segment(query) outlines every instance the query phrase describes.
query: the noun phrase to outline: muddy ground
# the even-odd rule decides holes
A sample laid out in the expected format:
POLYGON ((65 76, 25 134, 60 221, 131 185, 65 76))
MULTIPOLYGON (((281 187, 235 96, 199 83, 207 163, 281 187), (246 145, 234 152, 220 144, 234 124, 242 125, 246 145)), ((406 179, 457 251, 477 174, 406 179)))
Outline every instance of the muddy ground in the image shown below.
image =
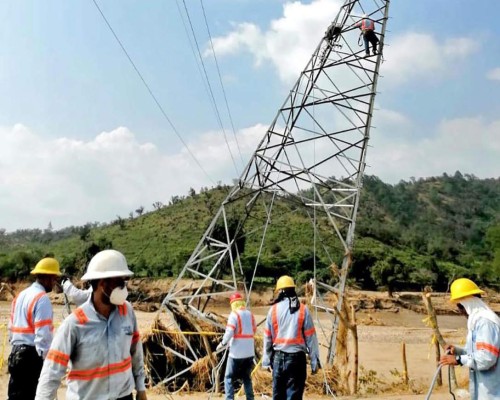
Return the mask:
MULTIPOLYGON (((359 398, 372 397, 382 399, 424 399, 436 368, 434 350, 431 344, 432 331, 422 320, 427 316, 417 311, 423 311, 420 293, 400 293, 390 300, 385 293, 372 292, 349 291, 348 295, 357 310, 356 314, 359 338, 359 398), (402 345, 405 341, 409 380, 408 386, 403 383, 402 345)), ((142 334, 147 333, 153 320, 157 317, 158 300, 164 296, 168 282, 161 282, 144 284, 144 280, 132 282, 134 296, 138 302, 134 303, 142 334)), ((455 313, 446 296, 441 294, 433 294, 432 299, 438 313, 438 322, 442 333, 447 341, 458 344, 464 341, 466 334, 466 320, 455 313)), ((6 362, 10 349, 6 336, 5 328, 9 315, 10 299, 4 290, 0 308, 0 361, 3 365, 0 370, 0 398, 6 398, 8 379, 6 362)), ((191 399, 195 400, 208 399, 210 394, 185 392, 173 395, 162 393, 156 388, 148 389, 148 399, 191 399)), ((254 312, 258 321, 265 318, 268 308, 267 303, 272 296, 270 289, 255 294, 252 298, 254 312)), ((61 295, 53 294, 55 325, 61 322, 65 314, 61 295)), ((457 372, 458 382, 462 389, 459 394, 464 395, 467 384, 467 370, 458 367, 457 372)), ((447 392, 446 380, 447 376, 446 372, 443 376, 446 385, 436 390, 432 397, 438 399, 452 398, 447 392)), ((331 320, 325 315, 320 314, 318 331, 325 330, 327 335, 331 320)), ((491 293, 487 300, 495 311, 500 312, 500 301, 497 294, 491 293)), ((227 314, 228 310, 224 300, 213 306, 213 310, 221 314, 227 314)), ((263 393, 258 393, 256 398, 264 398, 271 395, 271 388, 266 388, 263 393)), ((305 399, 325 399, 329 396, 306 394, 305 399)), ((64 399, 64 388, 60 388, 57 399, 64 399)), ((325 345, 327 339, 319 333, 319 341, 325 345)), ((322 346, 323 359, 327 350, 322 346)), ((211 398, 224 398, 215 395, 211 398)))

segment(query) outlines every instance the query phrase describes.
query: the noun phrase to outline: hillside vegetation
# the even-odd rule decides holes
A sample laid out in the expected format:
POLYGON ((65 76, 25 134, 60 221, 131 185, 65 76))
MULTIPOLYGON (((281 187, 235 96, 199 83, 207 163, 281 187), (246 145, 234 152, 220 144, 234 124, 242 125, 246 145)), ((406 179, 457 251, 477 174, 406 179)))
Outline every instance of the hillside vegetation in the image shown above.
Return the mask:
MULTIPOLYGON (((362 288, 417 289, 427 285, 437 290, 445 290, 451 279, 461 276, 471 277, 482 284, 497 286, 500 282, 500 179, 481 179, 457 172, 454 176, 444 176, 402 182, 395 185, 386 184, 374 176, 366 176, 358 214, 355 245, 350 280, 362 288)), ((142 205, 127 217, 119 217, 110 223, 89 223, 84 226, 67 228, 57 231, 47 229, 20 230, 10 233, 0 230, 0 271, 2 278, 12 280, 26 277, 36 261, 45 254, 52 254, 59 259, 67 274, 81 275, 88 260, 99 250, 112 247, 124 252, 137 275, 152 277, 177 276, 230 188, 221 185, 212 189, 203 189, 198 193, 191 189, 189 195, 182 197, 174 196, 166 206, 156 201, 152 206, 155 211, 146 212, 142 205)), ((302 281, 311 276, 314 266, 313 239, 308 216, 298 211, 284 221, 271 224, 267 235, 272 245, 265 248, 259 261, 258 278, 269 279, 288 271, 302 281)), ((247 240, 242 257, 244 271, 251 271, 255 263, 259 245, 258 241, 247 240)), ((322 279, 330 280, 329 263, 318 253, 316 264, 322 279)), ((276 205, 274 215, 280 215, 280 210, 289 212, 292 206, 284 202, 276 205)))

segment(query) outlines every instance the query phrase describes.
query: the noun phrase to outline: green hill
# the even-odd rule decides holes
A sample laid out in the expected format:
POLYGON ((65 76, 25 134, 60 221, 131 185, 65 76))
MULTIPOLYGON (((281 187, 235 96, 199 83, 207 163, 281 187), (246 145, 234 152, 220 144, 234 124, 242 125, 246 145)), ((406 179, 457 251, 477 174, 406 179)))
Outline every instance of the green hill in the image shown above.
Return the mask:
MULTIPOLYGON (((429 284, 437 289, 446 289, 449 280, 459 276, 471 277, 484 284, 498 285, 500 273, 500 179, 481 179, 457 172, 454 176, 446 175, 389 185, 374 176, 366 176, 359 209, 353 263, 350 278, 363 288, 388 287, 392 289, 421 287, 429 284)), ((48 252, 55 255, 69 274, 78 275, 93 254, 100 249, 112 247, 124 252, 138 276, 175 276, 183 266, 230 188, 221 186, 197 194, 192 189, 187 197, 173 197, 168 205, 154 204, 155 211, 144 213, 141 207, 127 218, 119 217, 110 223, 92 223, 79 227, 70 227, 57 231, 49 229, 19 230, 8 234, 0 230, 0 269, 2 277, 12 280, 26 276, 36 260, 48 252)), ((283 202, 277 204, 273 215, 287 214, 286 222, 275 217, 268 233, 270 247, 265 248, 259 263, 259 276, 269 278, 288 271, 303 280, 311 275, 314 263, 312 248, 312 231, 306 215, 299 210, 290 214, 293 206, 283 202)), ((242 259, 244 268, 250 270, 255 263, 259 244, 257 240, 247 239, 242 259)), ((328 262, 317 254, 316 265, 325 280, 329 277, 328 262)))

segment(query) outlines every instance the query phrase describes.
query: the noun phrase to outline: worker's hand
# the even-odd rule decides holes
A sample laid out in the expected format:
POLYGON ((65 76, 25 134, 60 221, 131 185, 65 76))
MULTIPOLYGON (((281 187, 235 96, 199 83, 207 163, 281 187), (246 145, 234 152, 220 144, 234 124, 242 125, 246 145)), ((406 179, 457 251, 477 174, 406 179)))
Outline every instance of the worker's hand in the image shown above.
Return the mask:
POLYGON ((146 391, 137 391, 136 400, 147 400, 147 396, 146 391))
POLYGON ((452 345, 446 345, 445 348, 445 353, 451 355, 455 355, 455 347, 452 345))
POLYGON ((225 347, 223 343, 221 342, 217 345, 216 350, 217 351, 218 351, 224 348, 225 347))
POLYGON ((60 279, 61 285, 65 285, 63 284, 67 281, 70 281, 71 279, 69 275, 65 274, 64 273, 61 277, 61 281, 60 279))
POLYGON ((455 355, 445 355, 441 356, 439 363, 441 366, 450 365, 458 365, 458 363, 455 355))

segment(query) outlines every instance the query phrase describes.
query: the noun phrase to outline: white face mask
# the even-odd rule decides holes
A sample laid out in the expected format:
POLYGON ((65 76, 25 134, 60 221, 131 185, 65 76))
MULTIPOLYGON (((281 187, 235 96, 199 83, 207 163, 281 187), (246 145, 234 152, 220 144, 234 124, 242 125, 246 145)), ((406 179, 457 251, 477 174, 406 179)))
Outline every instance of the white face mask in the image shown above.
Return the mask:
POLYGON ((115 305, 122 305, 124 304, 126 300, 128 295, 128 291, 126 286, 122 287, 117 287, 112 291, 110 297, 109 295, 110 301, 111 303, 115 305))

